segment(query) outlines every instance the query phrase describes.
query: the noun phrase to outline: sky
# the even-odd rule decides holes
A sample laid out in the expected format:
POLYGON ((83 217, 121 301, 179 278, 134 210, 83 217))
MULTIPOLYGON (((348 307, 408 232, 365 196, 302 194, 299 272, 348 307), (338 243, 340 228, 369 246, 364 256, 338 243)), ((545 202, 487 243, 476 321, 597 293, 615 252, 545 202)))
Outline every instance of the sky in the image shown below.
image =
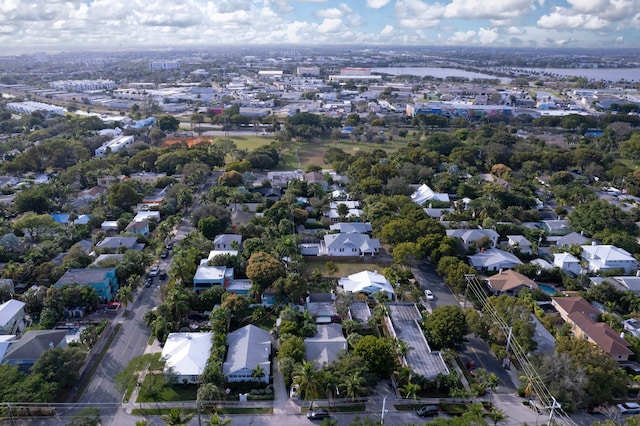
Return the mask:
POLYGON ((60 51, 84 49, 108 49, 127 50, 148 47, 195 47, 227 45, 271 45, 275 44, 336 45, 498 46, 503 47, 568 47, 573 48, 640 47, 640 0, 342 0, 113 0, 1 0, 0 5, 0 55, 38 51, 60 51))

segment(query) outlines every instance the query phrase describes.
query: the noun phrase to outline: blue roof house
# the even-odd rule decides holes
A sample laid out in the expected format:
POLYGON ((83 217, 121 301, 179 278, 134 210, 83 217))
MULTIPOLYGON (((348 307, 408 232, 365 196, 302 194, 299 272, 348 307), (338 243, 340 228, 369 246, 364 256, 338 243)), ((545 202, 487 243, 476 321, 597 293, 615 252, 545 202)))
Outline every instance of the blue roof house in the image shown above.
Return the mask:
POLYGON ((64 285, 73 285, 90 286, 94 288, 103 303, 112 302, 119 287, 115 268, 87 268, 85 269, 70 269, 55 283, 56 287, 61 287, 64 285))

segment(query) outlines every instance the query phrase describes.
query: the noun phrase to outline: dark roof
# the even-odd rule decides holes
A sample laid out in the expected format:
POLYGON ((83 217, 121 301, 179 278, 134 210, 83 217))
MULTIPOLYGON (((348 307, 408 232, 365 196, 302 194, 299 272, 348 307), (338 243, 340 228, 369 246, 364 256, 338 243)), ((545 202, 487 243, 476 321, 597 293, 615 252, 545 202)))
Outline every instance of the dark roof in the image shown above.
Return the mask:
POLYGON ((60 342, 65 339, 67 330, 30 330, 25 333, 22 338, 12 345, 4 356, 3 361, 10 360, 25 360, 38 359, 42 353, 53 346, 59 346, 60 342))
POLYGON ((88 268, 84 269, 71 269, 64 274, 57 282, 56 284, 62 285, 67 284, 90 284, 104 281, 106 274, 115 270, 115 268, 88 268))

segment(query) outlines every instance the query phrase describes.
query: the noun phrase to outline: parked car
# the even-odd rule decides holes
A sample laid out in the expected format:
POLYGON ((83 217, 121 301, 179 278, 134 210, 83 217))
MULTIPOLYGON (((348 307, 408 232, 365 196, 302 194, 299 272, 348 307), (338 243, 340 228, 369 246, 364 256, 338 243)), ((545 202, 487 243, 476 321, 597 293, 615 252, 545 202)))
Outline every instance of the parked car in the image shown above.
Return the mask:
POLYGON ((434 300, 434 296, 431 290, 427 289, 424 291, 426 299, 430 301, 434 300))
POLYGON ((168 242, 165 247, 168 250, 172 250, 173 246, 173 242, 168 242))
POLYGON ((624 402, 626 403, 617 404, 616 408, 617 407, 621 414, 640 414, 640 404, 632 402, 624 402))
POLYGON ((147 277, 145 281, 145 287, 147 288, 151 287, 152 283, 152 279, 151 277, 147 277))
POLYGON ((157 264, 155 264, 151 266, 149 276, 154 277, 158 275, 160 271, 160 266, 157 264))
POLYGON ((167 273, 164 271, 159 272, 159 276, 158 274, 160 280, 163 281, 167 279, 167 273))
POLYGON ((421 407, 416 410, 416 414, 421 417, 424 417, 437 416, 439 412, 439 408, 437 406, 433 405, 427 405, 422 407, 421 407))
POLYGON ((169 253, 167 249, 163 249, 161 253, 160 257, 163 259, 167 258, 169 253))
POLYGON ((308 413, 306 414, 307 418, 312 420, 319 419, 323 419, 329 417, 330 417, 330 413, 325 409, 312 409, 306 412, 308 413))

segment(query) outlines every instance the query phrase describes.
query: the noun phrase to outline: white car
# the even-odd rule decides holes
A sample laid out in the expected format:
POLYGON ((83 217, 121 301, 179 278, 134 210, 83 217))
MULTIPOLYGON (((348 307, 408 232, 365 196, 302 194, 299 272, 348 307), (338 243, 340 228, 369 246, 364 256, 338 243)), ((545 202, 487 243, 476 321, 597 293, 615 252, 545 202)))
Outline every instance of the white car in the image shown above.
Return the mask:
POLYGON ((299 386, 298 384, 294 384, 291 386, 290 393, 290 398, 293 399, 298 399, 299 397, 299 386))
POLYGON ((632 402, 627 402, 625 403, 617 404, 616 408, 617 407, 621 414, 640 414, 640 404, 632 402))
POLYGON ((427 289, 424 291, 426 299, 430 301, 434 300, 434 296, 432 292, 428 289, 427 289))
POLYGON ((152 277, 154 277, 158 275, 160 271, 160 267, 158 264, 154 264, 150 269, 150 271, 149 275, 152 277))

